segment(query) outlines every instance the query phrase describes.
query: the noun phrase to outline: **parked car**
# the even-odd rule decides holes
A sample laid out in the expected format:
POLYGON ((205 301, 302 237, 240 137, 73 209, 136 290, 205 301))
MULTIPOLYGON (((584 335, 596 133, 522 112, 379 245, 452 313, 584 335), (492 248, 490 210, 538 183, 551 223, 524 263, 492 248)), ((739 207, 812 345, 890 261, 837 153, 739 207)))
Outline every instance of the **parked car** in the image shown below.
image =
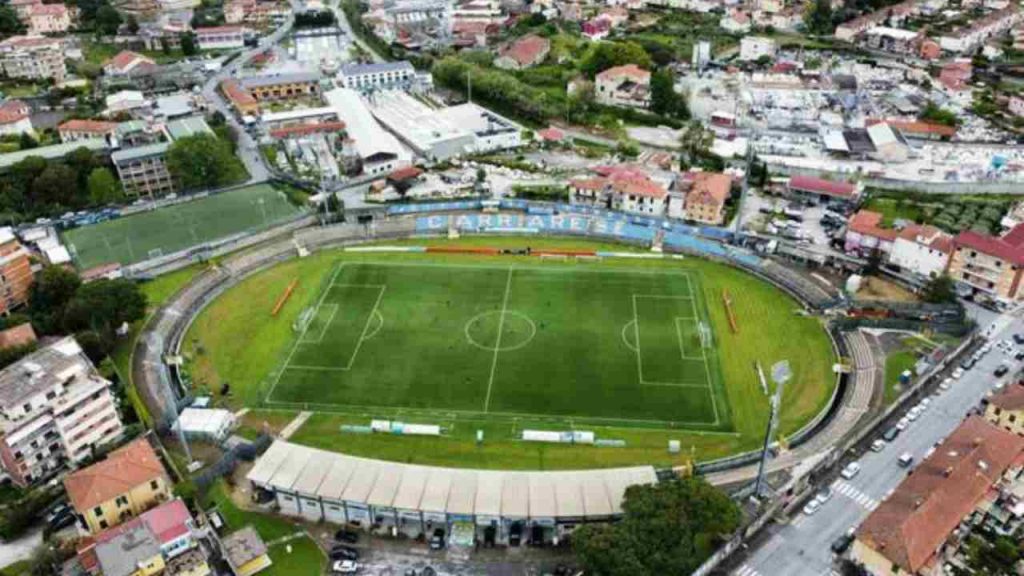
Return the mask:
POLYGON ((957 368, 952 372, 951 376, 954 380, 958 380, 959 379, 963 376, 964 372, 965 371, 961 368, 957 368))
POLYGON ((833 497, 833 492, 831 488, 827 487, 818 493, 815 499, 819 504, 823 504, 829 501, 833 497))
POLYGON ((906 452, 901 455, 898 459, 899 466, 906 468, 910 466, 914 460, 912 453, 906 452))
POLYGON ((959 366, 964 370, 968 370, 972 368, 976 362, 976 358, 972 357, 967 358, 960 362, 959 366))
POLYGON ((352 574, 357 573, 359 569, 359 565, 355 562, 351 560, 338 560, 332 566, 332 572, 339 574, 352 574))
POLYGON ((997 377, 1001 377, 1005 375, 1009 372, 1009 367, 1005 364, 1001 364, 996 369, 993 374, 997 377))
POLYGON ((837 538, 832 544, 831 547, 832 552, 837 555, 841 555, 847 551, 855 539, 854 534, 846 533, 837 538))
POLYGON ((1017 333, 1012 336, 1013 341, 1017 344, 1020 345, 1024 345, 1024 334, 1020 333, 1017 333))
POLYGON ((845 466, 842 470, 840 475, 845 479, 849 480, 855 477, 860 472, 861 468, 859 462, 851 462, 845 466))
POLYGON ((358 533, 342 528, 335 533, 334 538, 335 540, 351 544, 357 543, 359 539, 358 533))
POLYGON ((812 515, 818 511, 821 507, 821 503, 818 502, 817 499, 812 499, 803 509, 803 513, 807 515, 812 515))
POLYGON ((875 452, 880 452, 884 450, 886 443, 885 441, 880 439, 876 439, 871 445, 870 449, 875 452))
POLYGON ((907 417, 903 417, 897 422, 896 427, 898 431, 902 431, 909 427, 911 421, 907 417))
POLYGON ((899 435, 900 429, 895 426, 888 428, 882 435, 882 438, 887 442, 891 442, 899 435))
POLYGON ((342 545, 336 545, 331 548, 329 555, 332 560, 358 560, 358 551, 348 546, 342 545))
POLYGON ((947 390, 951 389, 953 381, 953 379, 951 378, 947 378, 942 381, 939 386, 940 390, 947 390))

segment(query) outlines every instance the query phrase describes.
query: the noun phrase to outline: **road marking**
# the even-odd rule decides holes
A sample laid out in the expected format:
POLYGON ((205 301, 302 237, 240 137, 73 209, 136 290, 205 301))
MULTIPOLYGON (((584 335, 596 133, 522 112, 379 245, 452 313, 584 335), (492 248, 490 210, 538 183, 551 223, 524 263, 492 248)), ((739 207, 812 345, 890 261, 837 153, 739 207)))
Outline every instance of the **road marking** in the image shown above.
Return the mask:
POLYGON ((501 351, 501 344, 503 328, 510 291, 513 272, 513 267, 509 266, 504 295, 499 319, 498 330, 496 338, 495 349, 493 357, 483 411, 486 413, 489 411, 489 405, 498 357, 501 351))
POLYGON ((862 507, 870 511, 875 509, 878 506, 879 502, 843 480, 838 480, 831 485, 835 491, 841 495, 853 501, 862 507))
POLYGON ((760 573, 745 563, 734 572, 734 576, 760 576, 760 573))

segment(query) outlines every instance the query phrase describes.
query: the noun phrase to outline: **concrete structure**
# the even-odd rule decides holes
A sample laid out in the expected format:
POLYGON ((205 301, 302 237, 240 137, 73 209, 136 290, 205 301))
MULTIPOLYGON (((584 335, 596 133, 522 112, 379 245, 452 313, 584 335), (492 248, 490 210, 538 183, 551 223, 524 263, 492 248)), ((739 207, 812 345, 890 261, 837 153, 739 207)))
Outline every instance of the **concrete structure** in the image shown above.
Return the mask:
POLYGON ((948 269, 949 275, 958 282, 964 291, 985 295, 997 300, 1008 302, 1020 300, 1024 294, 1021 283, 1024 272, 1024 224, 1015 227, 1002 237, 994 237, 971 231, 963 231, 954 238, 954 246, 948 269))
POLYGON ((933 278, 943 274, 948 264, 953 245, 953 237, 932 226, 919 226, 915 225, 907 227, 899 233, 893 242, 889 258, 889 263, 898 267, 902 270, 926 278, 933 278))
POLYGON ((0 69, 7 78, 16 79, 38 80, 51 79, 57 82, 63 82, 67 74, 62 39, 39 36, 13 36, 0 42, 0 69))
POLYGON ((513 70, 522 70, 540 64, 550 52, 551 44, 548 39, 531 34, 516 40, 501 51, 499 55, 494 61, 494 65, 499 68, 513 70))
POLYGON ((622 514, 621 506, 626 488, 631 485, 653 483, 657 480, 652 466, 582 471, 548 472, 511 472, 440 468, 370 460, 277 441, 260 458, 247 477, 255 488, 273 492, 282 514, 340 524, 354 522, 361 526, 392 527, 413 537, 441 527, 449 534, 452 523, 461 522, 476 525, 477 535, 490 531, 497 543, 506 543, 518 536, 549 542, 556 536, 569 533, 582 523, 612 520, 622 514))
POLYGON ((344 122, 349 136, 354 142, 354 146, 360 158, 363 173, 385 175, 409 163, 409 158, 395 137, 380 126, 374 118, 366 104, 356 91, 345 88, 338 88, 324 94, 324 98, 335 111, 339 119, 344 122))
POLYGON ((755 61, 763 57, 774 58, 778 48, 777 43, 774 39, 765 37, 751 36, 745 36, 741 39, 740 46, 740 60, 745 61, 755 61))
POLYGON ((984 418, 990 423, 1006 430, 1019 436, 1024 436, 1024 383, 1016 382, 1006 386, 1003 390, 984 400, 985 407, 984 418))
POLYGON ((25 102, 18 100, 9 100, 0 104, 0 135, 12 135, 16 136, 24 133, 33 134, 34 131, 30 116, 31 112, 30 108, 25 102))
POLYGON ((136 516, 170 499, 172 485, 165 469, 146 438, 139 438, 110 453, 104 460, 70 474, 63 481, 70 502, 79 516, 83 524, 91 533, 96 534, 136 516))
POLYGON ((650 105, 650 72, 642 69, 634 64, 610 68, 596 75, 595 83, 595 96, 597 101, 602 104, 612 106, 621 106, 647 109, 650 105))
POLYGON ((243 48, 246 29, 242 26, 222 26, 202 28, 198 28, 194 30, 198 46, 200 50, 231 50, 243 48))
POLYGON ((882 26, 869 28, 864 35, 864 44, 873 49, 889 52, 894 54, 913 55, 919 52, 919 47, 924 37, 922 32, 882 26))
POLYGON ((416 72, 412 64, 406 61, 363 64, 350 63, 342 66, 338 76, 339 83, 342 87, 366 93, 371 91, 391 89, 409 90, 413 88, 417 78, 416 72))
POLYGON ((175 430, 181 430, 187 437, 199 439, 215 443, 219 443, 225 439, 235 425, 235 418, 232 412, 224 409, 202 408, 189 408, 184 409, 179 415, 173 426, 175 430))
POLYGON ((989 423, 979 416, 971 416, 943 441, 913 471, 868 517, 857 531, 851 554, 853 560, 863 565, 871 574, 879 576, 926 575, 942 575, 947 553, 957 549, 971 529, 964 527, 964 519, 971 515, 991 491, 1003 481, 1004 474, 1019 476, 1024 459, 1024 439, 989 423))
POLYGON ((122 435, 122 428, 110 382, 100 376, 73 337, 66 337, 34 352, 0 371, 0 461, 13 482, 21 486, 28 486, 57 474, 68 465, 73 465, 91 456, 94 448, 114 441, 122 435))

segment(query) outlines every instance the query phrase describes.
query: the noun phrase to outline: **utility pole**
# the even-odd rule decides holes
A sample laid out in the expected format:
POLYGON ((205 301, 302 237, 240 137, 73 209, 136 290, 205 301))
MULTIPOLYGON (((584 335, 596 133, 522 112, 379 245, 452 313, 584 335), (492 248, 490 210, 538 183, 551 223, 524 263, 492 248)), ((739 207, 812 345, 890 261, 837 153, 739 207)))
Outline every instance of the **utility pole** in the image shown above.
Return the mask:
POLYGON ((764 489, 764 478, 771 440, 774 435, 778 425, 783 391, 785 383, 792 377, 791 369, 788 361, 784 360, 772 365, 771 376, 776 385, 775 393, 771 399, 771 413, 765 435, 754 492, 754 497, 760 497, 764 489))

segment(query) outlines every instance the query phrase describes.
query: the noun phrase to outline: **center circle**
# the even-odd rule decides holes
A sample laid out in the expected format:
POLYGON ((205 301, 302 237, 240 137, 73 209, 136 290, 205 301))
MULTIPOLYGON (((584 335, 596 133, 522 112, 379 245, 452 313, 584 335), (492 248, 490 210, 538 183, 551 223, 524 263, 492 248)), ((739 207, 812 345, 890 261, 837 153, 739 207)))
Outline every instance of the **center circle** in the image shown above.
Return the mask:
POLYGON ((536 333, 536 325, 527 315, 514 311, 489 311, 477 315, 470 319, 466 324, 464 329, 466 337, 470 344, 481 349, 492 352, 506 352, 519 349, 525 346, 532 340, 536 333))

